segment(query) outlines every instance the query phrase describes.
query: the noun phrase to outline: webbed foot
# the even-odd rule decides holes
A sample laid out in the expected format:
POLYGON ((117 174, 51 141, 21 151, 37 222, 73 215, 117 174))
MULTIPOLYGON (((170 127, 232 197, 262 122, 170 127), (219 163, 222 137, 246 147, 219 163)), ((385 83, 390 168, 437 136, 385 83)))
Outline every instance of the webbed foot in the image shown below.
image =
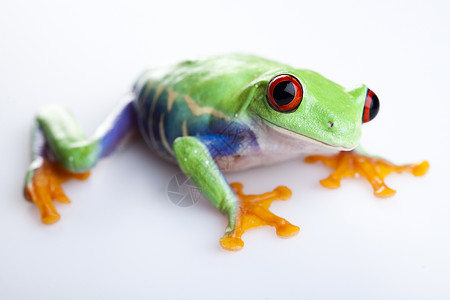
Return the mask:
POLYGON ((372 186, 374 191, 375 196, 383 198, 392 196, 397 192, 385 185, 384 178, 392 172, 402 173, 400 172, 407 172, 417 176, 421 176, 425 174, 429 168, 429 164, 426 160, 418 164, 396 165, 386 160, 379 158, 367 156, 354 151, 344 152, 344 151, 337 154, 328 156, 320 155, 313 155, 305 158, 305 162, 312 163, 319 161, 336 170, 329 177, 320 181, 321 185, 328 188, 338 188, 343 177, 355 177, 359 174, 366 178, 372 186))
POLYGON ((55 200, 62 203, 70 203, 69 199, 65 194, 60 184, 70 179, 84 180, 89 176, 90 172, 80 173, 78 174, 69 172, 63 169, 55 163, 45 159, 36 159, 33 163, 29 172, 25 188, 25 198, 35 203, 39 207, 42 222, 46 224, 51 224, 59 220, 60 216, 53 205, 52 200, 55 200))
POLYGON ((234 251, 239 250, 243 247, 244 243, 241 238, 242 234, 247 230, 251 228, 267 225, 275 227, 278 236, 283 237, 290 237, 298 233, 299 227, 293 225, 286 220, 273 214, 269 211, 269 207, 272 201, 277 200, 286 200, 291 196, 291 192, 287 187, 279 186, 270 192, 258 195, 245 195, 243 192, 243 185, 240 183, 231 183, 230 185, 238 197, 239 199, 239 209, 236 215, 236 221, 234 230, 224 236, 220 241, 221 246, 225 249, 234 251))

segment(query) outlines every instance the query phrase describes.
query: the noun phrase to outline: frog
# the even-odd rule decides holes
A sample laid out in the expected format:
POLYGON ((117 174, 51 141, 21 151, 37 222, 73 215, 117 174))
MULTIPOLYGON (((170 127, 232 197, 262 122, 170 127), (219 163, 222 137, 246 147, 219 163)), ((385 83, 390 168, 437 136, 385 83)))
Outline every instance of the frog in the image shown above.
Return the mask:
POLYGON ((406 172, 418 176, 424 175, 430 166, 427 161, 413 164, 397 165, 379 157, 368 154, 360 145, 362 126, 375 118, 381 105, 377 95, 364 84, 349 88, 344 88, 314 71, 298 68, 250 54, 225 54, 216 56, 195 59, 146 70, 138 78, 119 106, 108 116, 91 137, 86 137, 79 124, 67 109, 57 105, 44 107, 36 116, 31 145, 31 162, 26 174, 24 189, 25 198, 38 206, 43 224, 53 224, 61 218, 52 201, 70 203, 61 184, 70 179, 85 180, 96 163, 111 154, 132 136, 140 136, 154 153, 169 162, 177 164, 210 203, 227 218, 228 224, 219 244, 226 250, 238 250, 245 246, 241 236, 247 229, 268 225, 274 227, 279 237, 290 237, 296 235, 300 228, 268 210, 273 200, 288 200, 292 193, 288 187, 280 186, 262 194, 248 195, 243 193, 243 183, 229 183, 224 174, 254 167, 267 165, 304 156, 307 163, 321 162, 334 170, 329 177, 320 181, 324 187, 338 188, 343 177, 362 177, 367 179, 376 197, 390 197, 396 193, 384 183, 384 177, 393 172, 406 172))

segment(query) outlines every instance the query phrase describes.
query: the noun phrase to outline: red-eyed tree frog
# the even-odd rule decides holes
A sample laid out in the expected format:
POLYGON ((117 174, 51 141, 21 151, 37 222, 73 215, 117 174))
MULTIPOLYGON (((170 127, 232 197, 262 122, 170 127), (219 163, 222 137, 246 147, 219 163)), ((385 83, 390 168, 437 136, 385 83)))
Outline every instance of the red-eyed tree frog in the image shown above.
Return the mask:
POLYGON ((147 144, 162 157, 177 164, 216 208, 227 216, 229 224, 220 243, 224 249, 237 250, 243 247, 242 233, 249 228, 265 225, 274 226, 278 235, 288 237, 296 234, 300 228, 271 213, 268 209, 272 200, 290 198, 290 189, 281 186, 261 195, 245 195, 241 183, 229 184, 222 172, 239 170, 294 158, 308 153, 307 162, 321 161, 335 170, 328 178, 321 181, 325 187, 336 188, 344 176, 363 175, 372 185, 376 196, 385 197, 393 195, 395 191, 386 186, 382 179, 391 172, 410 172, 417 176, 425 174, 428 168, 426 160, 419 164, 398 166, 358 150, 362 124, 370 121, 377 115, 379 108, 378 96, 364 85, 351 89, 346 89, 313 71, 295 68, 252 55, 232 54, 196 60, 185 61, 171 66, 147 70, 139 77, 123 104, 105 121, 91 138, 86 138, 69 111, 57 106, 46 107, 37 114, 32 145, 32 160, 25 181, 25 196, 39 207, 43 223, 49 224, 60 219, 51 200, 69 202, 59 183, 71 178, 84 179, 92 167, 102 158, 107 156, 134 131, 138 131, 147 144), (323 149, 335 150, 336 154, 330 156, 320 155, 323 149))

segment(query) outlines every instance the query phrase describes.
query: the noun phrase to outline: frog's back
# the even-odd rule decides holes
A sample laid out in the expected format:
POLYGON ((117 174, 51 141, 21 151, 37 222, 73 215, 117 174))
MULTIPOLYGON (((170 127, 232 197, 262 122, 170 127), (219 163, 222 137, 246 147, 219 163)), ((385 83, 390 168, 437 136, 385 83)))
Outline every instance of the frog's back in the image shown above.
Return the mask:
POLYGON ((141 132, 151 147, 169 157, 173 157, 172 146, 173 142, 177 137, 193 135, 210 136, 224 131, 225 129, 250 133, 248 128, 234 119, 243 104, 240 95, 245 88, 256 78, 265 72, 281 67, 278 63, 251 55, 241 54, 233 54, 197 60, 185 61, 175 65, 164 68, 152 69, 144 72, 135 84, 134 91, 136 98, 135 102, 139 117, 141 132))
POLYGON ((163 68, 151 69, 143 73, 136 83, 135 87, 138 91, 143 89, 145 85, 152 82, 156 85, 162 86, 166 88, 171 88, 176 92, 183 95, 188 95, 199 104, 211 106, 230 116, 234 115, 240 103, 232 103, 238 100, 236 96, 242 91, 242 89, 260 75, 272 69, 279 68, 281 64, 252 55, 244 54, 227 54, 229 55, 216 56, 203 59, 185 61, 178 64, 163 68))

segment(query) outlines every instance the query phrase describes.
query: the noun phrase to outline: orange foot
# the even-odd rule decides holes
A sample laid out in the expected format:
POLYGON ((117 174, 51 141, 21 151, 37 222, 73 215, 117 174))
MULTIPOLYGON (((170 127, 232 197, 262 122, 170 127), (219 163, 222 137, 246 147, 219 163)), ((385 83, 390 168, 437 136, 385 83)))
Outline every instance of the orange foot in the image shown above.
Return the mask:
POLYGON ((62 203, 70 203, 70 201, 65 194, 60 184, 70 179, 84 180, 89 176, 90 172, 80 173, 78 174, 69 172, 63 169, 55 163, 48 160, 44 159, 38 168, 36 168, 32 177, 25 187, 25 195, 27 199, 34 202, 39 207, 42 222, 46 224, 51 224, 59 220, 60 216, 56 210, 52 202, 52 199, 62 203))
POLYGON ((328 177, 320 181, 323 186, 329 188, 339 188, 342 177, 356 177, 357 174, 364 176, 369 181, 373 188, 375 196, 384 198, 392 196, 397 192, 389 187, 384 183, 384 178, 392 172, 400 173, 405 172, 411 173, 415 176, 421 176, 425 174, 429 168, 429 164, 426 160, 418 164, 413 164, 398 166, 380 158, 370 157, 357 153, 353 150, 348 152, 341 152, 337 154, 328 156, 318 155, 309 156, 305 158, 305 162, 312 163, 319 161, 336 170, 328 177))
POLYGON ((225 249, 234 251, 239 250, 243 247, 244 243, 241 238, 242 234, 247 230, 251 228, 267 225, 275 227, 278 236, 283 237, 290 237, 298 233, 299 227, 291 224, 286 220, 275 215, 269 211, 269 207, 272 201, 277 199, 282 200, 286 200, 291 196, 291 192, 287 187, 279 186, 271 192, 258 195, 247 195, 243 194, 243 185, 240 183, 231 183, 230 185, 237 195, 239 199, 240 209, 236 215, 236 221, 234 230, 228 234, 225 235, 220 241, 221 246, 225 249))

